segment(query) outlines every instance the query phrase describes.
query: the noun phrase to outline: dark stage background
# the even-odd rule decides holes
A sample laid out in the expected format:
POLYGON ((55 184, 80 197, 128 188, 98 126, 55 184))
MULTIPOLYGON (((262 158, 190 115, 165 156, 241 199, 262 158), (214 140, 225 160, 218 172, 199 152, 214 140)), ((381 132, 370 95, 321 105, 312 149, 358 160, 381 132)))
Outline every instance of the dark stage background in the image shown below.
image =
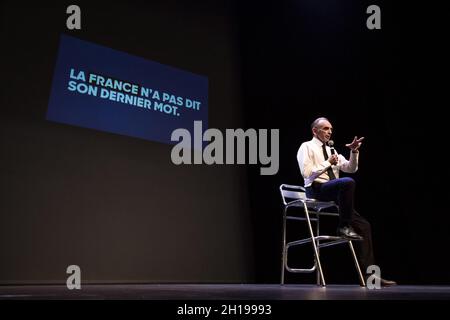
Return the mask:
MULTIPOLYGON (((285 1, 204 1, 143 1, 79 3, 82 11, 82 31, 68 31, 65 26, 67 2, 23 5, 10 1, 1 1, 1 112, 0 283, 64 283, 66 278, 65 268, 71 264, 81 265, 83 281, 95 283, 119 282, 278 283, 281 259, 281 202, 278 190, 279 183, 302 184, 296 160, 296 152, 302 141, 310 139, 310 123, 318 116, 327 116, 334 125, 337 150, 347 155, 344 145, 356 135, 366 137, 361 150, 359 171, 353 176, 357 182, 357 210, 372 222, 377 262, 385 276, 404 284, 450 284, 450 277, 447 253, 449 217, 446 201, 449 195, 444 182, 449 177, 445 152, 447 132, 445 114, 448 68, 448 51, 443 44, 448 37, 442 8, 429 2, 417 6, 403 1, 285 1), (97 131, 48 122, 45 118, 60 32, 205 76, 209 79, 209 125, 213 128, 280 128, 280 170, 276 176, 259 176, 259 166, 174 166, 170 160, 171 146, 97 131), (382 30, 366 29, 366 8, 371 4, 380 5, 382 13, 382 30)), ((329 283, 357 283, 349 253, 343 248, 335 251, 324 249, 325 271, 329 283)), ((289 283, 312 283, 313 276, 289 275, 289 283)), ((310 257, 311 253, 299 252, 298 260, 310 257)))
POLYGON ((143 2, 78 2, 82 15, 82 31, 67 31, 66 24, 68 2, 40 3, 24 8, 19 2, 2 2, 2 106, 0 258, 0 283, 26 283, 65 282, 67 265, 79 264, 84 282, 164 282, 221 283, 250 282, 254 280, 253 254, 246 173, 244 166, 175 166, 170 157, 172 146, 118 135, 49 122, 45 118, 60 34, 62 32, 102 45, 208 77, 209 83, 209 119, 211 127, 223 129, 243 126, 238 43, 233 13, 227 3, 186 3, 179 1, 143 2))
MULTIPOLYGON (((376 259, 383 275, 404 284, 421 283, 446 283, 450 281, 449 264, 447 256, 449 217, 446 203, 449 193, 444 183, 449 177, 444 151, 447 137, 446 119, 443 115, 447 104, 448 51, 443 44, 448 35, 442 8, 430 3, 413 4, 402 1, 293 1, 288 0, 263 6, 249 5, 245 8, 247 18, 241 34, 244 59, 244 104, 248 126, 280 128, 280 170, 278 176, 260 177, 255 170, 250 170, 250 195, 252 212, 259 215, 256 226, 256 278, 274 281, 278 279, 280 247, 276 239, 281 238, 280 226, 279 205, 276 188, 281 183, 301 184, 296 158, 296 154, 301 142, 311 137, 309 125, 318 116, 327 116, 335 127, 334 138, 337 150, 349 156, 345 146, 356 135, 366 137, 361 149, 359 171, 353 176, 357 182, 356 209, 372 223, 376 259), (371 3, 381 6, 382 30, 367 30, 365 10, 371 3)), ((326 264, 325 271, 334 282, 355 280, 354 269, 346 247, 340 252, 325 251, 324 259, 335 261, 326 264), (337 258, 341 267, 336 265, 337 258)), ((288 280, 303 278, 295 275, 288 280)))

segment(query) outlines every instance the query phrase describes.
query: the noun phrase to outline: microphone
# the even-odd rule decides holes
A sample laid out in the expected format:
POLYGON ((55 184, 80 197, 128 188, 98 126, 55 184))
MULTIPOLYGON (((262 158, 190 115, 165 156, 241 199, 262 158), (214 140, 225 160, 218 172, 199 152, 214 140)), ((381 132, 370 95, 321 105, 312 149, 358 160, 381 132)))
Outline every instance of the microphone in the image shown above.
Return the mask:
POLYGON ((328 143, 329 148, 330 146, 331 154, 334 155, 336 153, 334 147, 334 142, 333 140, 329 140, 328 143))

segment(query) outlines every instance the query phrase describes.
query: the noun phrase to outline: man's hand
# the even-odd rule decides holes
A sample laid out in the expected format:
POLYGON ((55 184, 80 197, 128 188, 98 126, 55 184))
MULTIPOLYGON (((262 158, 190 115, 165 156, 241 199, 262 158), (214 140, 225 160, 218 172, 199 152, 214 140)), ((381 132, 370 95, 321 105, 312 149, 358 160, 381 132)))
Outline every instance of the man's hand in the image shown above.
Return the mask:
POLYGON ((331 165, 337 165, 338 161, 338 155, 336 154, 334 154, 330 156, 327 161, 330 162, 331 165))
POLYGON ((358 148, 361 146, 362 142, 361 141, 365 138, 363 137, 362 137, 358 139, 357 136, 355 136, 353 142, 349 144, 346 144, 346 147, 349 147, 352 151, 353 152, 357 152, 358 148))

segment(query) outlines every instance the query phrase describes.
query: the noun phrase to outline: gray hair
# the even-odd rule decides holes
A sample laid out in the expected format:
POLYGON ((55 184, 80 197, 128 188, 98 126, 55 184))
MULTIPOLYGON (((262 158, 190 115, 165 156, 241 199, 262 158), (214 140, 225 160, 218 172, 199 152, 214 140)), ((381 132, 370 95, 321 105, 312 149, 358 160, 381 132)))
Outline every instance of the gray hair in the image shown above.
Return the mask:
POLYGON ((317 127, 318 123, 323 120, 328 121, 330 121, 326 118, 324 117, 320 117, 318 118, 312 122, 311 127, 312 130, 313 128, 317 127))

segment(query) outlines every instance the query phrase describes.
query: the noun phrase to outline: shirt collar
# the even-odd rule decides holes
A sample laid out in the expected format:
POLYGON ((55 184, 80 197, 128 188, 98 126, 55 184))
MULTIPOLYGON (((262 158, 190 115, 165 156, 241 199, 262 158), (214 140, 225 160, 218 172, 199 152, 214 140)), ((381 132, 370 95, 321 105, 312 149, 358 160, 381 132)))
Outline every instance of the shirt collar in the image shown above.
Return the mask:
POLYGON ((320 147, 322 147, 322 146, 324 143, 317 138, 315 137, 313 137, 311 141, 315 144, 320 147))

